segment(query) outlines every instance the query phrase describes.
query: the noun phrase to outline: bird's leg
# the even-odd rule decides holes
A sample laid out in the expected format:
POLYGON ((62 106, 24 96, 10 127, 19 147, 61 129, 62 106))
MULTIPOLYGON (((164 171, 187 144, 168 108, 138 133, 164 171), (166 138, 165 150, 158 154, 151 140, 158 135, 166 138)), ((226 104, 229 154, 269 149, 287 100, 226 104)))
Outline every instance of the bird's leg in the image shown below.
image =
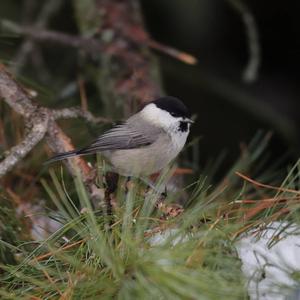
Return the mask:
POLYGON ((147 187, 149 188, 149 187, 155 191, 155 192, 160 193, 157 189, 148 179, 141 177, 139 179, 146 184, 147 187))
POLYGON ((125 192, 127 195, 128 191, 128 187, 129 183, 131 180, 131 176, 127 176, 125 184, 125 192))
POLYGON ((164 193, 163 191, 161 194, 161 195, 163 198, 167 198, 167 186, 165 185, 164 193))
POLYGON ((140 178, 142 182, 143 181, 148 187, 149 189, 149 187, 156 192, 161 195, 161 198, 165 199, 167 196, 167 188, 165 185, 165 191, 163 192, 159 191, 148 179, 142 177, 140 178))
POLYGON ((118 181, 119 175, 115 173, 111 172, 107 172, 105 176, 106 186, 105 193, 105 197, 106 211, 107 215, 112 215, 112 201, 111 194, 113 194, 116 190, 118 185, 118 181))

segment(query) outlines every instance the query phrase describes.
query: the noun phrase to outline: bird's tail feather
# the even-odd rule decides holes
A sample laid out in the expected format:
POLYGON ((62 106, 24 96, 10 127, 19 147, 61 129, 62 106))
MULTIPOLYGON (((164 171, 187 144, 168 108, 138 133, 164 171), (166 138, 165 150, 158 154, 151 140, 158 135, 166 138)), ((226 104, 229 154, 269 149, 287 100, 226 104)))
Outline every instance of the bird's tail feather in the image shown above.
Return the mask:
POLYGON ((58 154, 52 157, 46 161, 45 162, 44 164, 48 164, 68 158, 73 157, 78 155, 78 150, 75 150, 71 151, 58 154))

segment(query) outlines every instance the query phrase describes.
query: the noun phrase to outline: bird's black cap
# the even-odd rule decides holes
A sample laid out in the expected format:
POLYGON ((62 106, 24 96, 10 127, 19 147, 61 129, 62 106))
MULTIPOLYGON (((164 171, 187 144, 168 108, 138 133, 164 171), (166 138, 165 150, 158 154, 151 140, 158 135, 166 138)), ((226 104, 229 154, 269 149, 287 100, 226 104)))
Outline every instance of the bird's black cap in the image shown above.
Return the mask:
POLYGON ((158 108, 165 110, 175 117, 183 117, 190 118, 191 116, 190 112, 180 99, 170 96, 166 96, 157 99, 151 102, 151 103, 155 104, 158 108))

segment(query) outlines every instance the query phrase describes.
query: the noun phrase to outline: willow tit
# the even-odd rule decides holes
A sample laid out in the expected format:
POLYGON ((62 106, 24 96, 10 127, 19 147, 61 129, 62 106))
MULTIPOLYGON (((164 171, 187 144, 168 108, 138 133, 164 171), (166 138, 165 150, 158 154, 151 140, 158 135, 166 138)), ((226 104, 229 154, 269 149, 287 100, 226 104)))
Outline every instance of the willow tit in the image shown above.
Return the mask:
POLYGON ((181 100, 167 95, 146 104, 143 109, 133 115, 122 124, 114 127, 98 137, 95 141, 88 146, 81 149, 59 154, 49 159, 48 163, 68 158, 101 152, 111 165, 114 171, 121 175, 138 177, 150 175, 161 170, 177 156, 185 144, 187 139, 192 121, 188 110, 181 100))

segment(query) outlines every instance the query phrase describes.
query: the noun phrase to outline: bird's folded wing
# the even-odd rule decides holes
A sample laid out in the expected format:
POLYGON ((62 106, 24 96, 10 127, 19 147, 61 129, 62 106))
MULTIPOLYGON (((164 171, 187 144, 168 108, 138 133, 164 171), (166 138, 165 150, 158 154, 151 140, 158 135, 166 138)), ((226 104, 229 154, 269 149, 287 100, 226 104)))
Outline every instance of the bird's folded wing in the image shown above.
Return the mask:
POLYGON ((76 154, 85 154, 94 153, 100 151, 110 150, 131 149, 143 147, 152 144, 156 140, 160 130, 155 128, 145 128, 133 129, 130 125, 126 124, 116 126, 106 132, 95 140, 91 145, 81 149, 76 154))

